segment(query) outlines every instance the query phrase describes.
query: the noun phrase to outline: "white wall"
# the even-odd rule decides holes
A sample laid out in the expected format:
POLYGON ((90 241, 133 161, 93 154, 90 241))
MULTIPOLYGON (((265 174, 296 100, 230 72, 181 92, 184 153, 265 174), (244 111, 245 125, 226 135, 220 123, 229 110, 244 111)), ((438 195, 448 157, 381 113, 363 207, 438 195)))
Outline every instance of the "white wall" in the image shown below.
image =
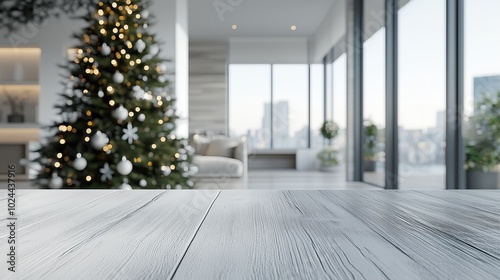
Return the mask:
POLYGON ((228 45, 226 41, 195 41, 190 43, 189 71, 190 75, 189 80, 190 87, 189 88, 189 133, 225 134, 227 122, 227 91, 226 84, 227 55, 228 45))
POLYGON ((177 100, 177 113, 179 117, 177 124, 177 135, 186 139, 189 135, 189 53, 188 18, 188 5, 186 0, 176 0, 175 7, 175 19, 176 17, 175 29, 175 89, 177 100))
POLYGON ((309 59, 310 63, 316 63, 321 62, 322 58, 330 51, 330 49, 338 43, 346 33, 346 0, 333 0, 335 1, 320 27, 314 36, 311 38, 309 48, 309 59))
POLYGON ((278 38, 270 37, 246 37, 242 38, 231 38, 229 41, 229 63, 236 64, 279 63, 308 63, 308 38, 302 37, 282 37, 278 38))

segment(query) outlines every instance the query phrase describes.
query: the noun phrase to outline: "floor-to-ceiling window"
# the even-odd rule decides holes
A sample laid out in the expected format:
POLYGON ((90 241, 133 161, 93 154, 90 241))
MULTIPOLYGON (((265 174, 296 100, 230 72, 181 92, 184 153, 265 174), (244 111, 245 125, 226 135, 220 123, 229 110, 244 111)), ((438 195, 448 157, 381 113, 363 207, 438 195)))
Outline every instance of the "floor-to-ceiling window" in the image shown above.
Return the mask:
POLYGON ((324 120, 324 68, 323 64, 310 64, 310 85, 311 97, 310 101, 311 103, 311 108, 310 115, 311 119, 310 123, 311 129, 311 148, 322 148, 324 143, 324 139, 320 132, 320 129, 324 120))
POLYGON ((445 189, 445 164, 444 159, 445 145, 446 75, 446 0, 412 0, 399 9, 398 16, 398 99, 399 143, 399 189, 418 189, 422 188, 433 189, 445 189))
POLYGON ((249 149, 295 149, 308 147, 309 127, 309 69, 307 64, 257 64, 253 65, 231 64, 229 68, 229 136, 234 137, 246 136, 249 149))
POLYGON ((500 160, 500 36, 500 0, 464 0, 464 108, 464 115, 463 130, 466 149, 467 187, 478 187, 482 184, 500 187, 498 180, 498 167, 500 160))
POLYGON ((363 32, 364 36, 363 51, 363 139, 363 178, 365 182, 375 184, 383 187, 385 183, 385 126, 386 122, 385 111, 385 99, 385 29, 384 25, 385 21, 385 0, 364 0, 363 32))
MULTIPOLYGON (((346 162, 346 147, 347 111, 346 113, 347 105, 347 63, 346 54, 344 53, 337 57, 336 57, 332 64, 332 78, 333 86, 332 84, 333 95, 332 93, 333 104, 332 109, 333 121, 339 126, 339 132, 333 143, 334 147, 338 152, 338 157, 340 170, 344 170, 346 162)), ((345 175, 345 171, 339 174, 345 175)))
POLYGON ((232 137, 239 137, 246 136, 249 149, 267 149, 271 148, 271 111, 269 105, 271 102, 271 65, 245 65, 235 64, 229 66, 229 135, 232 137))
POLYGON ((308 111, 309 77, 307 64, 299 64, 295 65, 292 64, 272 65, 273 83, 273 148, 279 149, 308 148, 308 132, 309 128, 308 121, 308 111))

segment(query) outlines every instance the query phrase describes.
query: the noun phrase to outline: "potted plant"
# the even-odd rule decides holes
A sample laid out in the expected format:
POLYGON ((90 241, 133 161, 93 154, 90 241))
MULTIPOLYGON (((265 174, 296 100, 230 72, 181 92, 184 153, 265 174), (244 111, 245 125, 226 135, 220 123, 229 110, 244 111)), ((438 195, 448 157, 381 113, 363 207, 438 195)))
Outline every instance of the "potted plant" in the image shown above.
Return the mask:
POLYGON ((328 144, 318 153, 317 157, 321 162, 321 166, 320 170, 325 172, 329 171, 333 171, 336 165, 338 165, 337 152, 332 146, 332 141, 338 134, 338 127, 336 123, 332 121, 325 121, 320 129, 322 136, 326 139, 328 144))
POLYGON ((364 147, 363 151, 364 165, 364 171, 369 172, 374 172, 376 169, 376 147, 377 143, 378 129, 376 125, 369 120, 365 120, 363 126, 364 124, 364 147))
POLYGON ((500 92, 494 96, 484 96, 475 103, 474 109, 474 113, 468 120, 465 127, 466 157, 466 183, 468 189, 496 189, 499 185, 499 176, 497 169, 500 162, 500 92))
POLYGON ((4 103, 9 105, 11 110, 11 114, 7 116, 8 122, 11 123, 20 123, 24 122, 24 102, 27 98, 25 94, 21 95, 5 91, 5 94, 7 98, 7 102, 6 103, 4 103))

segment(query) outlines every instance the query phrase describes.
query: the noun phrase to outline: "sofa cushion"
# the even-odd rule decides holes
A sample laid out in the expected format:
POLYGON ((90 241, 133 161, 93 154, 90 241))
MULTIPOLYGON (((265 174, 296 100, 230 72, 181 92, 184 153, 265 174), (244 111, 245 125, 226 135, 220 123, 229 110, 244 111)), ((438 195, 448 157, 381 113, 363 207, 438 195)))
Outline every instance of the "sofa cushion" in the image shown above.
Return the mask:
POLYGON ((206 137, 196 134, 194 134, 189 140, 189 145, 195 149, 195 154, 201 155, 205 155, 209 142, 210 144, 210 139, 206 137))
POLYGON ((232 139, 226 138, 217 138, 219 139, 214 139, 209 143, 205 153, 206 156, 218 156, 222 157, 233 158, 234 156, 234 150, 237 145, 238 145, 238 141, 232 139))
POLYGON ((215 156, 205 156, 195 155, 193 158, 193 164, 198 167, 198 172, 194 177, 241 177, 243 174, 243 164, 241 161, 231 158, 215 156))

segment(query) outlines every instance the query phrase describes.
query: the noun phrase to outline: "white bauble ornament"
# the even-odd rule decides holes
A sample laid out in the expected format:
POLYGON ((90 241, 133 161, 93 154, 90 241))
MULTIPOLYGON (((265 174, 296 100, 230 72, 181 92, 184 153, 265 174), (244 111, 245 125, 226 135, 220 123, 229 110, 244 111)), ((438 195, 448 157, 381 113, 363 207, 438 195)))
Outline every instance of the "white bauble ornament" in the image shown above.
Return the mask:
POLYGON ((149 16, 149 11, 147 10, 143 10, 140 14, 142 18, 147 19, 149 16))
POLYGON ((145 115, 144 114, 140 114, 138 117, 138 120, 142 122, 145 120, 145 115))
POLYGON ((164 125, 164 129, 167 130, 171 130, 175 128, 175 125, 172 123, 165 123, 164 125))
POLYGON ((166 63, 159 63, 158 65, 158 69, 159 68, 161 73, 165 73, 167 71, 167 67, 168 68, 166 63))
POLYGON ((73 167, 77 170, 81 171, 85 169, 87 165, 87 163, 86 159, 82 157, 80 153, 79 154, 78 152, 77 157, 73 162, 73 167))
POLYGON ((120 185, 119 188, 119 189, 124 190, 131 190, 133 189, 128 183, 124 183, 120 185))
POLYGON ((147 181, 145 179, 141 179, 139 183, 140 186, 142 187, 146 187, 147 185, 147 181))
POLYGON ((151 47, 150 45, 149 52, 150 54, 154 56, 154 55, 158 54, 159 50, 159 47, 156 45, 152 45, 151 47))
POLYGON ((58 189, 62 188, 63 184, 63 179, 60 177, 55 173, 54 174, 53 172, 52 177, 49 182, 49 187, 53 189, 58 189))
POLYGON ((146 47, 146 46, 145 42, 141 39, 140 39, 137 41, 135 46, 139 53, 142 53, 146 47))
POLYGON ((105 43, 104 42, 101 48, 101 54, 106 56, 110 54, 111 52, 111 48, 105 43))
POLYGON ((177 184, 175 188, 179 190, 183 188, 182 187, 180 184, 177 184))
POLYGON ((132 171, 133 167, 132 163, 124 156, 121 161, 117 164, 117 171, 122 175, 128 175, 132 171))
POLYGON ((101 150, 108 142, 109 140, 107 136, 103 133, 99 131, 91 137, 91 144, 93 148, 97 150, 101 150))
POLYGON ((69 112, 67 115, 67 121, 70 123, 75 123, 78 119, 78 112, 69 112))
POLYGON ((171 173, 171 169, 169 167, 165 167, 167 168, 163 171, 163 175, 165 176, 169 176, 171 173))
POLYGON ((167 117, 171 117, 174 113, 174 110, 173 109, 169 109, 165 112, 165 116, 167 117))
POLYGON ((113 81, 116 83, 122 83, 124 81, 124 77, 123 74, 122 74, 118 71, 116 71, 113 76, 113 81))
POLYGON ((166 189, 171 189, 171 185, 169 184, 167 184, 166 187, 166 189))
POLYGON ((158 79, 158 81, 162 83, 166 82, 166 77, 164 76, 159 76, 158 79))
POLYGON ((98 95, 98 97, 102 98, 103 96, 104 98, 104 92, 101 90, 99 90, 98 95))
POLYGON ((123 107, 123 105, 120 105, 119 107, 112 112, 112 116, 119 121, 123 121, 126 119, 127 119, 129 113, 128 110, 123 107))

